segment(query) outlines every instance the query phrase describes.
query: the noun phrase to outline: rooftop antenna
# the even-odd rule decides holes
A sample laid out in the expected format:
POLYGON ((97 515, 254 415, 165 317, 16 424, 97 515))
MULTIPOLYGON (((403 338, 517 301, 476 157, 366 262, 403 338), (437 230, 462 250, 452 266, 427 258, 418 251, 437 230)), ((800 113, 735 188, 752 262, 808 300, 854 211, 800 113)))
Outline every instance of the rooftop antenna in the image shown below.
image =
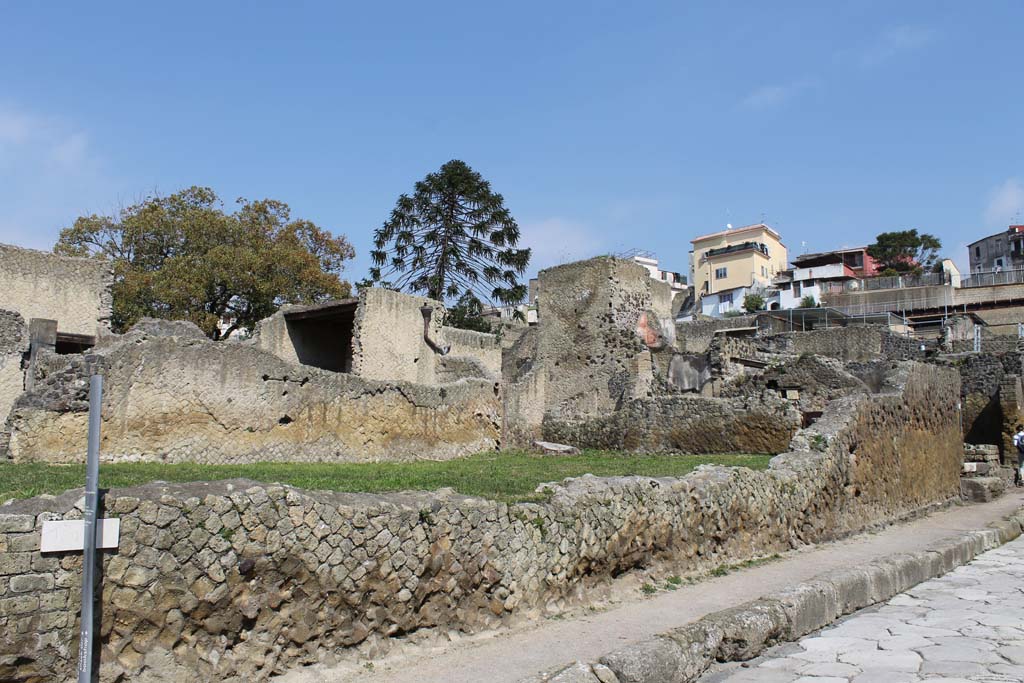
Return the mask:
POLYGON ((734 229, 731 223, 727 223, 726 226, 726 231, 734 229))
POLYGON ((803 253, 806 254, 807 252, 807 242, 805 241, 801 241, 801 246, 803 250, 802 254, 803 253))

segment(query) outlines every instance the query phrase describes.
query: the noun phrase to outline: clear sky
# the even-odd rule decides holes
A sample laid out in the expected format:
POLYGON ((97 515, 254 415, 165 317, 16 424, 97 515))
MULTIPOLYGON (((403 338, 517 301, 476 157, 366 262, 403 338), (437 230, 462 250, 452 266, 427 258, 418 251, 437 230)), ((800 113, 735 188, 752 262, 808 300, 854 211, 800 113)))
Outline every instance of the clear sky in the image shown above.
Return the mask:
POLYGON ((0 241, 41 248, 51 247, 59 230, 81 213, 110 212, 153 191, 165 194, 193 184, 212 186, 224 199, 270 197, 289 202, 295 214, 350 237, 359 253, 348 274, 354 281, 365 275, 372 231, 386 218, 398 195, 450 158, 463 159, 490 180, 522 226, 524 244, 535 249, 534 267, 636 247, 654 250, 668 269, 686 271, 689 242, 695 235, 764 220, 781 232, 792 254, 867 243, 879 232, 914 227, 937 234, 963 268, 967 243, 1005 227, 1024 207, 1024 1, 632 2, 200 3, 23 2, 0 0, 0 241))

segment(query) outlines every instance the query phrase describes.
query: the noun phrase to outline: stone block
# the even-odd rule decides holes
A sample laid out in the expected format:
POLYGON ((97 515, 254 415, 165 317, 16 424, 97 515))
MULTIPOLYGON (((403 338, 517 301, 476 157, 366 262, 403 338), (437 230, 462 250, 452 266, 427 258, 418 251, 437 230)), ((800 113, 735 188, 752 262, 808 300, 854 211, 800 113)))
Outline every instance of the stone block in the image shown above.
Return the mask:
POLYGON ((964 499, 970 502, 979 503, 989 502, 1002 495, 1005 489, 1005 483, 1000 477, 965 477, 961 479, 961 493, 964 499))
POLYGON ((32 531, 35 527, 35 516, 26 514, 0 514, 0 533, 6 533, 27 532, 32 531))

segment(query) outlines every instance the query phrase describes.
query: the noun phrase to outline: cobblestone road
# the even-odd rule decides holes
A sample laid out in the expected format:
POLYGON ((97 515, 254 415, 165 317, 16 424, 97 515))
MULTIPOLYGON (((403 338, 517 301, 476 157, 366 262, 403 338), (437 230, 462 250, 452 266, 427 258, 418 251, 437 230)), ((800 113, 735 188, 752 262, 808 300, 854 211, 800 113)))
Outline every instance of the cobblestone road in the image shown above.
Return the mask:
POLYGON ((702 680, 707 683, 900 683, 912 681, 983 682, 1024 682, 1024 537, 979 556, 976 560, 938 579, 927 581, 881 605, 847 617, 833 627, 795 643, 776 647, 744 666, 710 674, 702 680))

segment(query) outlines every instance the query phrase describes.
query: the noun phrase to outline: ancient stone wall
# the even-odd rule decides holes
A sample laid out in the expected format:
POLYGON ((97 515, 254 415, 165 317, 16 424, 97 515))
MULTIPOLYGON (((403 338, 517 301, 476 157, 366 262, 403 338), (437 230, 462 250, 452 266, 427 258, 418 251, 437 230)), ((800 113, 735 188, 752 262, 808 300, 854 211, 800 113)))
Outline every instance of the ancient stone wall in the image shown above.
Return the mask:
POLYGON ((648 452, 672 451, 686 453, 765 453, 774 454, 786 451, 790 441, 801 424, 801 416, 775 393, 767 393, 752 399, 743 398, 735 399, 708 398, 692 395, 677 395, 633 400, 618 410, 605 415, 582 420, 560 420, 549 415, 543 419, 542 430, 545 440, 568 444, 578 447, 648 452))
POLYGON ((1006 459, 1008 453, 1012 453, 1011 436, 1022 418, 1019 404, 1020 394, 1016 392, 1017 379, 1024 374, 1024 354, 1016 351, 996 354, 988 353, 972 353, 935 359, 935 363, 956 369, 961 378, 961 394, 963 410, 963 438, 966 443, 999 445, 1006 459), (1007 395, 1002 397, 1004 387, 1007 395))
POLYGON ((266 461, 357 461, 452 458, 498 447, 500 432, 500 391, 494 380, 468 379, 442 386, 426 386, 403 382, 375 382, 351 375, 291 364, 245 343, 213 342, 200 336, 165 336, 157 330, 138 330, 96 350, 97 356, 55 356, 56 364, 43 364, 35 389, 19 398, 12 413, 9 455, 20 461, 80 462, 88 424, 84 396, 89 370, 98 363, 105 375, 102 454, 106 460, 149 460, 227 463, 266 461))
MULTIPOLYGON (((153 680, 259 681, 299 663, 312 663, 343 648, 386 651, 389 637, 428 628, 475 631, 579 601, 619 573, 658 562, 682 576, 834 538, 958 497, 960 460, 957 374, 949 369, 905 363, 899 367, 898 393, 844 398, 814 425, 793 438, 794 451, 774 458, 767 472, 708 466, 680 479, 584 477, 551 486, 552 496, 543 503, 508 504, 441 493, 374 495, 315 493, 245 481, 149 486, 107 492, 105 514, 120 517, 122 534, 119 550, 104 553, 99 617, 104 681, 147 668, 153 680)), ((0 680, 63 679, 74 670, 81 554, 41 555, 37 549, 43 520, 79 518, 78 490, 55 498, 30 499, 0 507, 0 680)))
POLYGON ((602 257, 541 270, 539 306, 542 313, 535 364, 546 372, 545 387, 546 412, 558 418, 599 416, 615 410, 629 400, 647 395, 653 376, 650 366, 650 353, 637 331, 642 318, 648 323, 646 314, 652 307, 650 278, 645 268, 633 262, 607 257, 602 257))
POLYGON ((110 292, 113 276, 109 262, 97 259, 62 257, 49 253, 0 244, 0 287, 3 308, 18 312, 26 322, 33 318, 57 319, 59 332, 89 335, 96 335, 99 330, 109 326, 112 303, 110 292))
POLYGON ((910 360, 923 358, 918 342, 912 338, 896 334, 879 325, 838 327, 800 332, 792 332, 768 336, 760 340, 766 350, 773 352, 799 354, 807 353, 823 355, 846 361, 868 361, 883 357, 893 360, 910 360))
POLYGON ((14 403, 24 390, 24 379, 23 362, 29 349, 28 329, 22 316, 15 312, 0 309, 0 453, 5 448, 7 439, 4 425, 14 403))
POLYGON ((437 384, 435 361, 438 354, 424 341, 424 325, 421 306, 430 306, 433 310, 429 327, 431 340, 440 345, 444 308, 441 302, 384 289, 369 288, 360 291, 359 304, 356 314, 353 335, 353 373, 365 379, 412 382, 429 385, 437 384))
POLYGON ((441 330, 440 339, 442 344, 450 346, 449 355, 455 357, 466 357, 475 359, 486 371, 489 377, 500 378, 502 370, 502 349, 496 335, 444 326, 441 330))
POLYGON ((676 323, 676 344, 680 352, 693 353, 705 353, 708 349, 712 339, 717 331, 757 326, 757 316, 737 316, 737 317, 714 319, 705 319, 676 323))

